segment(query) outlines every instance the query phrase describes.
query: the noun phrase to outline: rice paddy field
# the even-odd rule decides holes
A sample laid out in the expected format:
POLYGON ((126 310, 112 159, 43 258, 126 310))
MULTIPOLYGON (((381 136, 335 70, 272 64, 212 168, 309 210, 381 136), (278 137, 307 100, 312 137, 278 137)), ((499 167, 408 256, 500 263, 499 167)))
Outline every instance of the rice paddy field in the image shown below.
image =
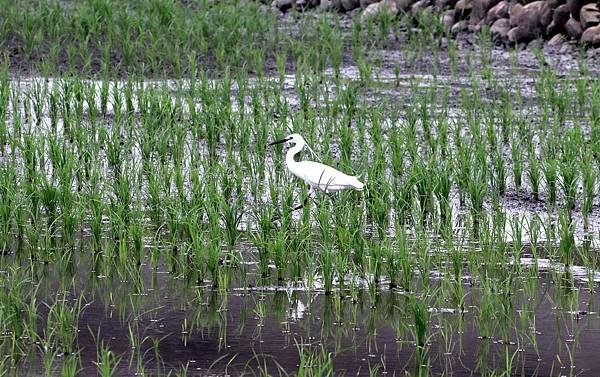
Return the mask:
POLYGON ((451 39, 434 15, 392 18, 382 14, 369 20, 319 10, 282 15, 258 1, 90 0, 80 1, 0 1, 0 376, 600 376, 600 306, 596 294, 600 280, 600 63, 587 50, 554 51, 535 42, 524 48, 496 46, 485 27, 480 33, 451 39), (285 170, 285 146, 266 145, 293 132, 302 134, 317 155, 301 154, 300 159, 319 160, 364 181, 365 190, 316 195, 303 209, 292 211, 307 196, 308 186, 285 170))

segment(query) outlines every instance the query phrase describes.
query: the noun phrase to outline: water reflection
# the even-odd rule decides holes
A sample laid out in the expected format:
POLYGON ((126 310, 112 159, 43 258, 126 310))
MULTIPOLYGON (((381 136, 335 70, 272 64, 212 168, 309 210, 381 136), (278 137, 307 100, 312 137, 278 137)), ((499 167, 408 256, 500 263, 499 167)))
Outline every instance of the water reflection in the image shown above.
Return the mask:
MULTIPOLYGON (((595 351, 599 345, 600 325, 598 305, 577 266, 550 268, 540 257, 533 263, 524 252, 522 265, 507 268, 491 262, 485 268, 490 277, 479 271, 477 281, 456 271, 454 277, 432 272, 425 277, 416 273, 408 284, 417 294, 389 287, 384 276, 376 289, 355 287, 326 294, 322 290, 278 280, 275 272, 272 278, 261 278, 256 264, 247 264, 249 284, 241 284, 237 268, 222 267, 222 274, 229 279, 229 289, 213 288, 212 282, 198 283, 198 279, 185 271, 182 255, 153 264, 150 254, 139 264, 117 264, 113 250, 86 256, 79 252, 63 252, 56 264, 32 263, 27 253, 20 251, 4 258, 14 258, 22 267, 16 274, 35 285, 38 299, 38 333, 47 333, 45 318, 52 318, 58 310, 77 317, 76 346, 84 373, 95 373, 98 344, 106 344, 120 359, 115 371, 122 376, 143 372, 165 374, 185 367, 190 372, 238 375, 244 372, 256 374, 311 371, 312 375, 333 371, 350 375, 407 373, 411 375, 497 375, 502 371, 524 376, 557 374, 589 375, 600 367, 595 351)), ((43 355, 23 355, 27 361, 19 372, 40 373, 46 368, 43 355)), ((71 368, 70 354, 65 351, 54 362, 65 368, 71 368)))

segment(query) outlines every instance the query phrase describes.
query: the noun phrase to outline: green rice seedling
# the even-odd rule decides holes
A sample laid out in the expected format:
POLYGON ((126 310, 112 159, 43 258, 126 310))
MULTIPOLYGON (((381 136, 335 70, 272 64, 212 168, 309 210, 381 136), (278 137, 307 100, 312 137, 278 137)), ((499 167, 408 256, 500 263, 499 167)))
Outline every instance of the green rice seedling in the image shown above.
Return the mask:
POLYGON ((523 220, 521 216, 517 215, 513 215, 510 223, 511 227, 512 241, 512 245, 514 260, 515 267, 519 268, 521 264, 520 259, 521 254, 523 250, 523 241, 522 243, 523 235, 523 220))
POLYGON ((369 177, 369 182, 374 185, 368 187, 377 187, 375 182, 379 182, 379 190, 370 190, 368 196, 365 201, 368 218, 373 221, 380 239, 383 239, 389 226, 389 212, 386 203, 388 202, 389 194, 389 189, 387 183, 376 178, 369 177))
POLYGON ((283 282, 287 274, 289 257, 287 253, 288 247, 287 235, 285 231, 279 230, 275 235, 272 242, 273 258, 274 263, 277 274, 277 279, 279 282, 283 282))
POLYGON ((559 228, 560 238, 558 250, 560 258, 567 268, 572 264, 573 260, 573 255, 575 251, 574 228, 574 224, 569 213, 562 210, 559 216, 559 228))
POLYGON ((533 198, 537 201, 539 198, 540 176, 541 174, 537 155, 533 147, 530 147, 528 157, 528 169, 527 174, 531 185, 533 198))
POLYGON ((577 196, 578 185, 579 175, 579 165, 573 160, 568 161, 564 161, 559 165, 561 176, 561 184, 565 198, 565 209, 571 210, 575 207, 575 203, 577 196))
POLYGON ((299 356, 299 365, 296 374, 299 377, 324 376, 333 376, 334 372, 333 365, 333 355, 322 345, 316 349, 313 347, 304 345, 302 341, 299 344, 296 340, 296 346, 299 356))
POLYGON ((436 182, 434 181, 433 166, 433 160, 426 165, 419 165, 414 167, 415 171, 414 176, 416 177, 415 181, 415 185, 420 211, 421 224, 425 224, 425 220, 432 211, 434 190, 436 182))
POLYGON ((14 186, 8 182, 10 182, 12 173, 5 171, 13 169, 7 168, 2 172, 3 174, 4 181, 0 188, 0 192, 2 195, 2 200, 0 203, 0 250, 4 251, 8 249, 10 242, 10 236, 12 225, 12 219, 16 202, 16 193, 13 188, 14 186))
POLYGON ((402 287, 405 291, 410 292, 413 273, 412 256, 409 247, 406 232, 403 226, 398 224, 395 228, 396 230, 396 235, 395 239, 400 268, 402 273, 401 281, 400 282, 402 287))
POLYGON ((103 377, 108 377, 113 376, 116 374, 118 366, 122 358, 118 356, 110 349, 111 348, 102 341, 99 346, 97 350, 97 361, 93 362, 96 365, 98 374, 103 377))
POLYGON ((213 285, 217 287, 220 270, 220 266, 222 262, 221 255, 220 226, 219 225, 218 214, 213 210, 208 210, 209 232, 210 238, 205 246, 206 250, 206 258, 205 262, 208 270, 211 274, 213 281, 213 285))
POLYGON ((424 363, 428 350, 430 319, 429 311, 425 301, 412 295, 410 301, 414 323, 414 333, 416 349, 416 366, 421 367, 424 363))
POLYGON ((56 347, 66 354, 71 354, 75 352, 75 343, 77 335, 77 325, 80 314, 84 308, 82 294, 73 300, 73 305, 69 304, 67 298, 57 295, 55 303, 47 307, 49 309, 46 333, 46 337, 54 341, 53 347, 56 347))
POLYGON ((58 213, 59 191, 55 185, 47 179, 42 178, 41 189, 41 193, 40 198, 47 218, 47 222, 49 227, 50 233, 58 217, 58 213))
POLYGON ((546 156, 544 159, 543 171, 548 192, 548 202, 552 205, 556 203, 557 195, 558 173, 558 165, 557 160, 550 156, 546 156))
POLYGON ((592 164, 592 158, 589 152, 584 156, 581 166, 582 171, 583 189, 583 193, 584 195, 582 205, 582 212, 584 216, 584 225, 587 229, 588 225, 588 216, 592 210, 594 198, 596 194, 596 179, 597 173, 596 169, 592 164))
POLYGON ((223 180, 221 185, 222 189, 220 197, 221 217, 225 227, 225 236, 230 253, 233 252, 236 242, 240 234, 238 230, 238 227, 244 214, 243 206, 242 179, 242 174, 239 172, 234 174, 226 173, 222 173, 220 174, 223 180), (231 182, 230 176, 235 177, 234 182, 231 182))
POLYGON ((426 235, 424 229, 418 229, 417 231, 415 243, 413 246, 417 259, 416 262, 416 266, 418 270, 421 281, 422 287, 424 289, 428 289, 430 284, 430 273, 432 265, 431 254, 430 256, 429 248, 430 246, 429 239, 426 235))
POLYGON ((319 240, 321 251, 319 255, 320 259, 320 269, 324 284, 325 294, 328 295, 332 293, 333 285, 333 274, 334 270, 333 261, 333 253, 331 249, 333 244, 332 240, 329 208, 324 201, 317 206, 317 223, 318 223, 320 239, 319 240))
POLYGON ((275 230, 275 228, 272 220, 274 215, 272 208, 268 205, 261 205, 254 209, 253 217, 256 222, 257 231, 251 233, 251 237, 253 244, 257 247, 259 256, 259 267, 262 277, 265 278, 269 275, 269 263, 271 256, 271 248, 270 241, 275 230))
POLYGON ((516 190, 519 191, 521 187, 522 178, 523 164, 522 148, 521 143, 514 135, 511 144, 511 158, 513 170, 513 178, 516 190))
POLYGON ((400 178, 393 181, 394 202, 393 203, 395 215, 395 220, 397 224, 404 224, 409 214, 413 204, 414 182, 416 178, 409 172, 407 177, 403 182, 400 178))
POLYGON ((75 377, 80 371, 80 357, 76 354, 74 355, 70 355, 66 357, 62 363, 60 374, 61 377, 75 377))
POLYGON ((471 179, 471 158, 472 152, 462 139, 460 135, 455 137, 456 149, 454 164, 454 175, 455 175, 459 193, 459 202, 461 207, 465 206, 467 192, 469 187, 467 186, 471 179))
POLYGON ((479 233, 479 222, 481 221, 481 217, 483 213, 483 206, 487 190, 487 183, 485 170, 478 170, 473 172, 473 175, 468 183, 468 191, 471 205, 470 209, 473 217, 473 233, 476 237, 479 233))

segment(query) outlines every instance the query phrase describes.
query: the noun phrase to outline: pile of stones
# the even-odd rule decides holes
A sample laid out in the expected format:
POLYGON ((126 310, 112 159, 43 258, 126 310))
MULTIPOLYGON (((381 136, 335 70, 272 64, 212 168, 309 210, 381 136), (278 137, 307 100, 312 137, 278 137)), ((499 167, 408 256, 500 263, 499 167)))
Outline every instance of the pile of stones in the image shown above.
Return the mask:
POLYGON ((483 26, 487 25, 495 39, 507 44, 526 43, 542 37, 551 45, 559 45, 569 40, 577 41, 586 46, 595 47, 600 46, 600 0, 538 0, 534 1, 522 0, 274 0, 272 6, 283 12, 293 9, 300 11, 316 7, 343 12, 358 12, 362 18, 374 17, 384 12, 393 16, 408 14, 415 16, 421 12, 429 12, 440 17, 445 29, 453 35, 463 32, 479 32, 483 26))

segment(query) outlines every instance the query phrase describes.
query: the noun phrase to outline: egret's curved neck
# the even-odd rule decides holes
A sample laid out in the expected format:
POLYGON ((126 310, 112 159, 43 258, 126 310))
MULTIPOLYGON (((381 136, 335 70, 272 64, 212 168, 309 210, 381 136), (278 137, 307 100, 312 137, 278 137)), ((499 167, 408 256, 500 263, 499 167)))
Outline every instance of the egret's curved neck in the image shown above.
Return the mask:
POLYGON ((286 164, 288 168, 292 171, 295 166, 297 166, 298 162, 293 157, 303 149, 304 145, 303 143, 298 143, 288 150, 286 154, 286 164))

